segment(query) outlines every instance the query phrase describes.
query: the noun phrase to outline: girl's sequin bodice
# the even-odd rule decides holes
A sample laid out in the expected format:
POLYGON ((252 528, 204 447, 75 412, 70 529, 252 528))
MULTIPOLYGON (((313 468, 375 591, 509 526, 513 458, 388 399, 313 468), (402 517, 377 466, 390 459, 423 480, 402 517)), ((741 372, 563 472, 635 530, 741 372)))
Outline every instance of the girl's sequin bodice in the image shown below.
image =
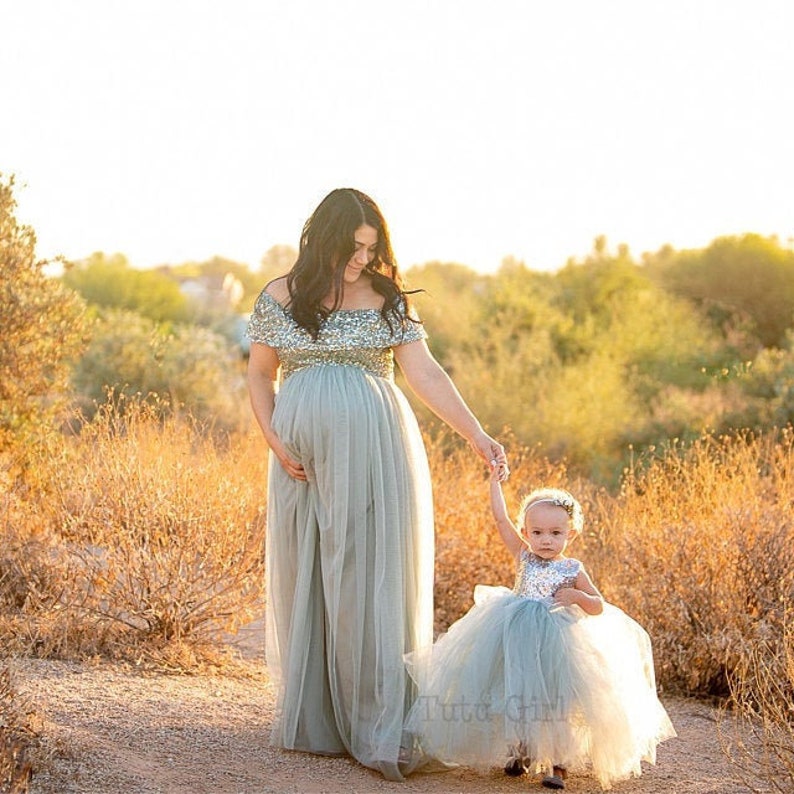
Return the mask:
POLYGON ((393 347, 426 338, 422 324, 403 317, 401 324, 392 320, 392 329, 377 309, 338 310, 331 313, 322 325, 317 340, 313 339, 310 334, 295 323, 288 311, 264 290, 257 300, 247 328, 247 335, 252 342, 266 344, 276 349, 281 363, 283 380, 302 368, 323 364, 356 366, 381 377, 393 378, 393 347))
POLYGON ((555 560, 545 560, 537 556, 527 549, 523 549, 520 554, 519 564, 513 590, 514 594, 533 600, 551 602, 556 591, 564 587, 572 587, 581 569, 581 563, 577 560, 570 558, 566 558, 555 560))

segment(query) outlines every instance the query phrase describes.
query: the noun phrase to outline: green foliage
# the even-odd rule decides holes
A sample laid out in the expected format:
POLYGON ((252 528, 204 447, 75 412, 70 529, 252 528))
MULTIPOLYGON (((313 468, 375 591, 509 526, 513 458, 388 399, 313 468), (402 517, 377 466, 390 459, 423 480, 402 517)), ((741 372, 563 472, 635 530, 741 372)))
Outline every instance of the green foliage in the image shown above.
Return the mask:
POLYGON ((559 292, 556 304, 578 324, 590 317, 598 318, 600 327, 608 327, 614 311, 648 288, 648 281, 645 275, 630 258, 625 248, 617 257, 610 256, 605 248, 606 242, 602 237, 596 241, 593 252, 581 263, 570 261, 555 277, 559 292))
POLYGON ((74 370, 74 383, 85 414, 90 415, 107 400, 110 391, 117 396, 141 395, 154 404, 172 409, 187 408, 197 418, 213 421, 228 428, 239 423, 241 406, 245 404, 241 361, 227 341, 207 328, 191 325, 178 325, 167 331, 153 321, 132 312, 111 310, 102 314, 97 323, 97 331, 91 344, 74 370))
POLYGON ((89 303, 99 307, 129 310, 159 322, 186 322, 190 317, 190 308, 176 281, 168 276, 153 270, 138 270, 130 267, 126 258, 120 254, 109 256, 97 251, 88 258, 69 267, 63 277, 64 283, 79 293, 89 303))
POLYGON ((782 248, 775 237, 764 238, 756 233, 718 238, 703 251, 686 251, 676 254, 667 249, 648 261, 649 269, 668 290, 696 302, 726 334, 744 326, 756 343, 766 347, 782 347, 785 343, 786 333, 794 320, 794 251, 782 248))
MULTIPOLYGON (((495 275, 482 275, 460 264, 433 262, 406 271, 406 285, 428 332, 431 347, 481 421, 494 433, 511 432, 518 443, 529 445, 602 482, 616 485, 629 453, 673 438, 692 439, 704 432, 785 424, 794 420, 794 367, 790 334, 794 321, 794 251, 782 248, 776 239, 751 234, 717 239, 705 250, 678 252, 668 245, 637 263, 624 245, 611 252, 604 237, 597 238, 590 253, 553 274, 533 271, 509 257, 495 275)), ((274 246, 264 255, 258 272, 222 257, 150 271, 134 270, 123 256, 97 253, 67 270, 61 281, 79 291, 97 315, 97 335, 73 373, 82 407, 89 415, 112 394, 149 396, 162 410, 187 408, 201 418, 235 427, 247 413, 241 358, 245 315, 266 282, 289 271, 297 253, 290 246, 274 246)), ((69 345, 58 343, 58 355, 40 354, 30 341, 23 346, 7 344, 5 355, 26 351, 46 369, 69 355, 69 345)), ((40 408, 63 388, 20 388, 40 408)), ((432 419, 427 409, 413 401, 423 423, 432 419)), ((6 427, 10 424, 7 399, 3 406, 6 427)), ((29 315, 20 327, 32 327, 29 315)))
MULTIPOLYGON (((762 427, 789 421, 794 413, 788 341, 779 352, 761 350, 736 310, 720 328, 713 323, 713 303, 697 302, 667 287, 659 274, 683 260, 669 246, 639 265, 623 246, 613 255, 602 237, 582 262, 572 261, 557 274, 537 273, 509 260, 494 276, 481 276, 461 266, 435 263, 410 270, 410 286, 429 290, 416 297, 434 351, 480 419, 496 434, 508 426, 520 443, 539 446, 544 452, 603 482, 616 484, 630 449, 656 444, 673 437, 693 438, 708 430, 724 431, 732 427, 762 427)), ((752 282, 755 269, 733 274, 738 282, 752 282)))
POLYGON ((700 433, 700 416, 688 412, 685 427, 667 409, 668 388, 675 388, 687 401, 715 385, 708 373, 725 365, 726 355, 719 336, 688 301, 665 292, 623 249, 611 256, 603 239, 583 263, 572 262, 557 274, 537 273, 516 262, 507 260, 494 276, 480 276, 461 266, 435 264, 410 270, 411 286, 426 288, 432 294, 415 297, 426 324, 432 348, 482 422, 497 433, 508 426, 521 444, 538 445, 544 452, 606 482, 616 482, 631 443, 652 443, 666 437, 667 431, 700 433))
POLYGON ((13 193, 14 181, 0 177, 0 335, 0 449, 46 427, 56 418, 68 395, 69 364, 81 351, 88 328, 82 302, 73 292, 43 273, 43 263, 35 260, 35 234, 30 227, 20 225, 15 218, 16 203, 13 193))
POLYGON ((761 427, 794 425, 794 331, 788 330, 784 347, 763 349, 742 373, 741 384, 747 403, 746 411, 749 425, 755 427, 761 427))
POLYGON ((410 268, 404 275, 408 292, 416 291, 410 297, 432 338, 434 354, 442 364, 452 370, 453 365, 449 358, 451 350, 458 348, 465 348, 474 337, 474 325, 481 310, 479 297, 487 282, 487 278, 462 265, 437 262, 429 262, 424 265, 410 268))
POLYGON ((163 269, 164 273, 179 283, 191 280, 219 283, 223 284, 229 279, 233 279, 239 294, 233 296, 226 294, 227 302, 219 307, 208 307, 216 311, 201 311, 207 307, 193 306, 194 322, 216 324, 223 316, 239 306, 245 312, 251 312, 255 300, 264 285, 261 275, 253 272, 246 265, 221 257, 217 256, 204 262, 191 262, 163 269))

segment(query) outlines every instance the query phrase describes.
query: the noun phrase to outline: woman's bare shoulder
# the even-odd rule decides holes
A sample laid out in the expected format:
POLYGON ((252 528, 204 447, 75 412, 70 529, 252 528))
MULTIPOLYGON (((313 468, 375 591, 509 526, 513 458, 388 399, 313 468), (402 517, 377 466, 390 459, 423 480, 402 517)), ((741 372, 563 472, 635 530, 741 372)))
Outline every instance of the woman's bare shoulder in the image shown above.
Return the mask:
POLYGON ((288 304, 290 299, 286 276, 281 276, 269 282, 265 287, 265 291, 278 302, 283 305, 288 304))

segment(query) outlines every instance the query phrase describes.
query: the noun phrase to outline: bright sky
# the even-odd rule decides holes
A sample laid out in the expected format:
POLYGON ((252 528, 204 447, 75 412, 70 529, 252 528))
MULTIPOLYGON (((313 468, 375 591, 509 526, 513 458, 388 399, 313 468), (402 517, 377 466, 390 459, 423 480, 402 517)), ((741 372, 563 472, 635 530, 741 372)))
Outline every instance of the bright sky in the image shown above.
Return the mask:
POLYGON ((0 0, 0 173, 17 175, 18 219, 37 230, 39 255, 81 258, 97 250, 123 253, 139 267, 224 256, 254 266, 273 244, 296 245, 303 222, 322 197, 336 186, 355 186, 372 195, 387 216, 398 261, 405 267, 438 258, 492 272, 510 254, 534 269, 557 269, 571 256, 584 257, 599 233, 639 254, 670 242, 675 248, 702 247, 719 235, 752 231, 794 239, 794 115, 792 109, 794 3, 785 0, 303 0, 0 0))

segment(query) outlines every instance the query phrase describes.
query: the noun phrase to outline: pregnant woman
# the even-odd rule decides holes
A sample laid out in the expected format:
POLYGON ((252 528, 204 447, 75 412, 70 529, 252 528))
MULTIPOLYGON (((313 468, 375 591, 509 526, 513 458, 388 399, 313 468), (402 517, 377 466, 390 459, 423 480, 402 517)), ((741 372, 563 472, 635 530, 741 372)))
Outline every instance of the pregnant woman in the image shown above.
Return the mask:
POLYGON ((283 748, 332 755, 349 755, 396 781, 424 760, 402 725, 416 693, 402 661, 405 654, 432 642, 433 516, 428 462, 415 416, 392 377, 395 358, 412 392, 446 423, 466 439, 484 461, 507 477, 504 448, 485 432, 427 346, 425 331, 402 288, 385 221, 373 199, 355 189, 335 189, 320 203, 303 228, 297 261, 287 274, 269 283, 257 300, 247 331, 251 342, 249 388, 253 410, 270 449, 267 526, 267 664, 279 691, 272 743, 283 748))

